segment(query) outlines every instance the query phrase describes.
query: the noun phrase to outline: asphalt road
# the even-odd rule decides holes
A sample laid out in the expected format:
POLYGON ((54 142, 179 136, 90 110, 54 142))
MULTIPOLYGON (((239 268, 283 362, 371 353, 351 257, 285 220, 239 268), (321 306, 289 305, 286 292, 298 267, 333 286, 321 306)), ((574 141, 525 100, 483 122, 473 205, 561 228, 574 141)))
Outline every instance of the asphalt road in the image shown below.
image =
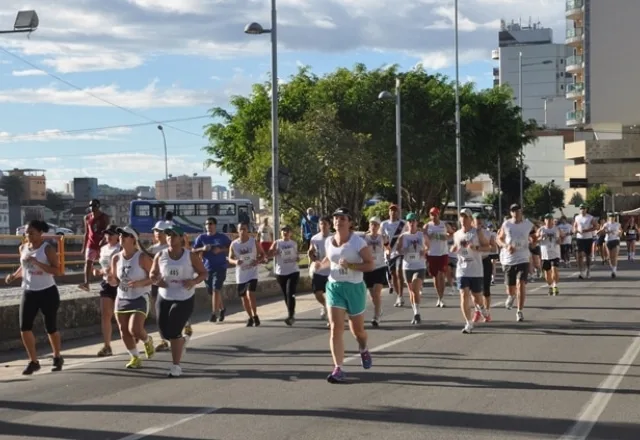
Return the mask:
MULTIPOLYGON (((169 355, 161 352, 140 371, 126 371, 124 354, 100 361, 92 356, 100 347, 90 343, 66 351, 67 368, 61 373, 49 373, 50 359, 44 360, 41 372, 26 380, 19 375, 25 362, 11 353, 0 371, 0 439, 138 440, 199 439, 247 440, 316 439, 486 440, 543 439, 637 440, 640 436, 638 405, 640 390, 640 368, 637 358, 640 349, 638 283, 640 271, 623 262, 617 279, 611 280, 601 266, 597 266, 592 280, 578 281, 572 271, 564 270, 560 297, 548 297, 542 283, 533 283, 523 323, 515 323, 515 312, 495 307, 492 323, 479 325, 473 335, 460 334, 462 326, 455 296, 447 296, 449 308, 436 310, 432 287, 425 287, 422 326, 410 326, 411 310, 392 308, 392 297, 386 294, 383 327, 369 332, 374 365, 370 371, 362 370, 355 356, 345 365, 351 381, 345 385, 330 385, 324 380, 331 368, 326 325, 319 320, 318 309, 309 295, 300 295, 298 321, 293 329, 281 323, 286 311, 281 301, 261 306, 262 328, 243 328, 243 315, 231 315, 225 324, 200 323, 183 364, 184 376, 178 379, 166 379, 169 355)), ((495 303, 503 302, 503 287, 494 287, 495 303)), ((351 355, 357 355, 355 342, 350 337, 346 345, 351 355)), ((122 354, 119 342, 113 347, 122 354)))

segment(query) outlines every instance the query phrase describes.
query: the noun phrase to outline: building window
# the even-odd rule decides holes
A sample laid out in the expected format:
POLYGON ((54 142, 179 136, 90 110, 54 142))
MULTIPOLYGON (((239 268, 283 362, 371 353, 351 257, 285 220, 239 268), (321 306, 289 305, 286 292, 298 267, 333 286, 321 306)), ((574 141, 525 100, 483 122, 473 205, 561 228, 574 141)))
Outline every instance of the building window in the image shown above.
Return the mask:
POLYGON ((139 217, 150 216, 151 212, 150 211, 150 206, 148 205, 136 205, 135 210, 135 216, 139 217))
POLYGON ((177 206, 178 210, 177 214, 179 215, 186 216, 195 216, 196 214, 196 205, 192 205, 190 204, 188 205, 179 205, 177 206))

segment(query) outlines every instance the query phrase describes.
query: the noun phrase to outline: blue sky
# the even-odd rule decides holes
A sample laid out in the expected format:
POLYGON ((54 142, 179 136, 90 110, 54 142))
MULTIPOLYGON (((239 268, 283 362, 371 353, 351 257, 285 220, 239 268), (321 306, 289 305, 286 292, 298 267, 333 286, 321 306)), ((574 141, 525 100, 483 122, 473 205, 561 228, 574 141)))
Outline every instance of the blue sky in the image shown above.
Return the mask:
MULTIPOLYGON (((124 188, 151 184, 165 176, 162 138, 154 121, 172 121, 164 124, 168 145, 170 174, 212 175, 214 184, 227 184, 227 177, 214 168, 203 170, 205 139, 202 135, 208 108, 227 105, 230 95, 248 93, 252 84, 266 80, 270 67, 269 36, 247 36, 242 32, 245 22, 258 21, 269 27, 269 0, 88 0, 24 1, 4 0, 0 6, 0 29, 11 28, 17 10, 35 8, 40 15, 40 29, 32 35, 0 35, 0 170, 21 167, 45 169, 49 188, 60 190, 74 177, 93 176, 103 183, 124 188)), ((453 0, 426 0, 278 0, 280 41, 279 76, 284 80, 302 65, 309 65, 319 75, 360 61, 373 68, 395 63, 408 70, 420 62, 429 70, 453 76, 453 0)), ((558 36, 564 31, 564 2, 555 0, 462 0, 460 7, 460 37, 461 81, 474 81, 480 89, 491 86, 491 50, 497 47, 497 30, 500 18, 528 21, 529 17, 555 29, 558 36)))

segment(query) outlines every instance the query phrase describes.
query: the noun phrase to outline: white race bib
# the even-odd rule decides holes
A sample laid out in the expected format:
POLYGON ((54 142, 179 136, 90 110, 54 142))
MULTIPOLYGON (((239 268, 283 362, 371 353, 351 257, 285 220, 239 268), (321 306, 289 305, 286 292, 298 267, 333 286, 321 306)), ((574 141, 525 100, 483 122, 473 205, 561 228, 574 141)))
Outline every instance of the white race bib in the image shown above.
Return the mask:
POLYGON ((241 270, 247 270, 252 269, 251 264, 253 262, 251 254, 245 254, 241 256, 240 261, 242 261, 241 268, 241 270))
POLYGON ((341 276, 348 276, 352 274, 354 272, 349 269, 338 264, 333 262, 331 262, 331 270, 336 272, 341 276))

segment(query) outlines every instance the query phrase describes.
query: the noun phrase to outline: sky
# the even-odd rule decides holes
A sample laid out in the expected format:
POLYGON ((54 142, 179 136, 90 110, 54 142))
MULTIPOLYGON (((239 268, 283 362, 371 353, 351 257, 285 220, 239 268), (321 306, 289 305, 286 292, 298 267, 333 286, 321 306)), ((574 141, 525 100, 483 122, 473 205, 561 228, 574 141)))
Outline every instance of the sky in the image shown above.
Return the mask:
MULTIPOLYGON (((155 181, 164 178, 164 151, 162 134, 157 127, 162 122, 167 141, 169 174, 175 175, 211 175, 214 185, 226 185, 229 177, 215 168, 205 168, 203 127, 209 122, 208 109, 228 106, 229 96, 249 94, 252 84, 267 81, 270 68, 270 36, 244 35, 243 28, 253 20, 270 27, 270 0, 34 0, 30 1, 2 0, 0 7, 0 29, 11 29, 18 10, 36 9, 40 18, 40 28, 32 34, 0 34, 0 169, 29 168, 45 169, 48 187, 59 192, 75 177, 95 177, 102 183, 122 188, 154 185, 155 181)), ((302 66, 308 66, 318 75, 362 62, 372 69, 396 63, 405 71, 421 63, 428 70, 454 77, 453 0, 278 0, 279 76, 284 81, 302 66)), ((473 81, 479 89, 492 86, 491 50, 496 48, 500 19, 528 22, 530 18, 554 29, 556 40, 565 33, 564 2, 557 0, 459 0, 460 81, 473 81)))

